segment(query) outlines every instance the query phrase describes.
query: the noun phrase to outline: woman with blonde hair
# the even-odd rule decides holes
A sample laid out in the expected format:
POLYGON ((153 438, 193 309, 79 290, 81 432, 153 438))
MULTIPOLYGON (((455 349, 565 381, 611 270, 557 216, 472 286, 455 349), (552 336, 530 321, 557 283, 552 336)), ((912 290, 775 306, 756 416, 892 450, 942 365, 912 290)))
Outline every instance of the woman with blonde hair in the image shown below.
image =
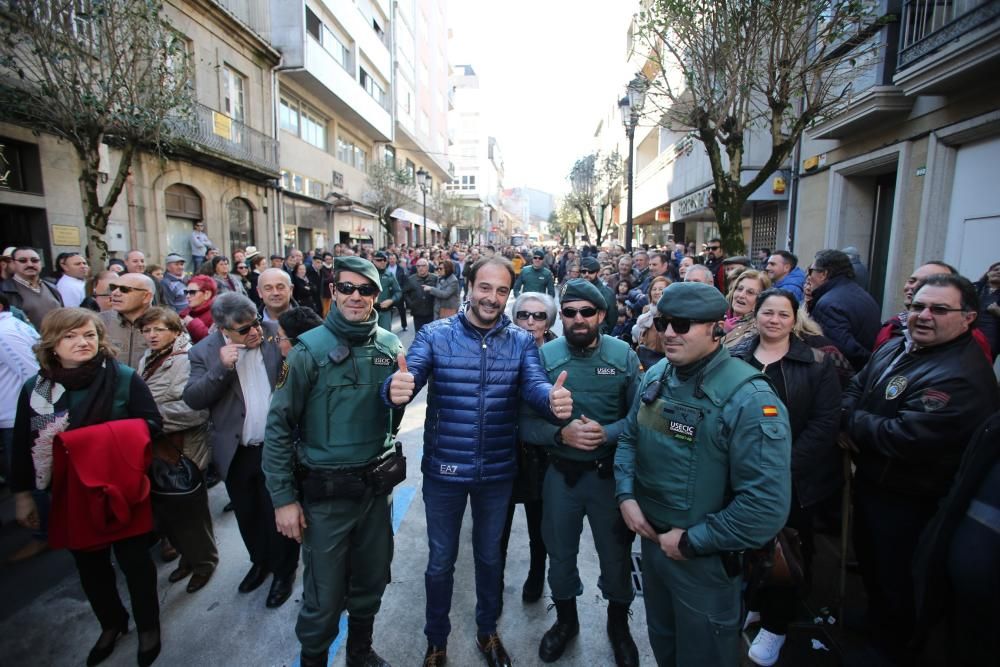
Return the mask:
MULTIPOLYGON (((67 506, 68 474, 53 475, 55 438, 83 428, 136 418, 144 420, 153 438, 161 431, 162 419, 149 389, 134 370, 116 361, 102 320, 92 311, 80 308, 63 308, 50 311, 41 323, 41 339, 35 348, 40 367, 39 373, 25 384, 19 396, 14 427, 14 446, 10 485, 16 500, 16 519, 23 527, 38 528, 38 510, 30 490, 34 488, 51 491, 53 510, 50 520, 50 541, 58 523, 57 510, 67 506)), ((139 634, 138 665, 151 665, 160 651, 159 613, 155 567, 149 553, 151 520, 144 532, 86 548, 71 549, 84 591, 103 631, 87 657, 87 665, 96 665, 111 655, 118 637, 128 631, 128 614, 119 597, 111 555, 112 549, 128 584, 135 621, 139 634)), ((63 516, 68 543, 85 533, 90 538, 95 528, 73 523, 63 516)), ((126 474, 113 467, 111 475, 126 474)), ((121 443, 121 447, 131 447, 135 441, 121 443)), ((102 445, 85 449, 88 455, 102 445)), ((101 480, 113 486, 116 479, 101 480)), ((130 514, 140 513, 136 504, 130 514)))

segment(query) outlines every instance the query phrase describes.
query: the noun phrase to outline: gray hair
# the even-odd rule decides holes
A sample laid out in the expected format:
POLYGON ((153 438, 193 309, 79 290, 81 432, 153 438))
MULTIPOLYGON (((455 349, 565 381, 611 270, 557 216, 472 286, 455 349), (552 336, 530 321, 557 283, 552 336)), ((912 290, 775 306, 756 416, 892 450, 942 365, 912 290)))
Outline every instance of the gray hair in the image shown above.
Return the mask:
POLYGON ((244 324, 257 318, 258 312, 253 302, 244 295, 233 292, 226 292, 216 297, 212 303, 211 312, 214 323, 220 328, 233 329, 235 324, 244 324))
POLYGON ((710 269, 702 264, 695 264, 687 268, 684 281, 687 282, 704 282, 695 280, 694 275, 700 272, 703 272, 707 278, 707 284, 714 284, 714 278, 710 269))
POLYGON ((546 293, 536 292, 522 292, 515 300, 513 306, 513 312, 515 313, 520 310, 523 310, 522 306, 526 301, 535 300, 541 303, 547 315, 547 328, 551 328, 555 322, 557 310, 556 303, 554 299, 546 293))

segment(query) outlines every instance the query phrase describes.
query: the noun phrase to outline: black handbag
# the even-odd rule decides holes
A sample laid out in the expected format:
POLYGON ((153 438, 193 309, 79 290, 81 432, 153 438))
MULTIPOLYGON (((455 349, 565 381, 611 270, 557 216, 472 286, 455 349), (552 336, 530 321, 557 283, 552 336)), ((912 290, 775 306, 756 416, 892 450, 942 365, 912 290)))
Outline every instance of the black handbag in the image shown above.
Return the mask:
POLYGON ((151 482, 151 493, 160 496, 184 496, 192 494, 199 490, 204 483, 202 472, 192 460, 181 454, 176 463, 160 458, 154 457, 149 470, 149 475, 151 482))

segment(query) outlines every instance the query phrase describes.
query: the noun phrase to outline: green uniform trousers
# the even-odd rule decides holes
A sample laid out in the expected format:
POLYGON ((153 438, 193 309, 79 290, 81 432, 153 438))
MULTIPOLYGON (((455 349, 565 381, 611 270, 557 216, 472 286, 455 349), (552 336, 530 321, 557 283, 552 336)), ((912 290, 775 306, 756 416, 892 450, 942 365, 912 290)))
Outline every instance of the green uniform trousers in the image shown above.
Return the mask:
POLYGON ((708 556, 682 561, 670 560, 656 543, 642 539, 642 556, 643 595, 650 643, 659 667, 687 667, 699 665, 734 666, 739 665, 739 622, 741 577, 728 577, 718 556, 708 556))
POLYGON ((378 612, 384 590, 389 580, 393 546, 391 519, 392 494, 375 497, 368 491, 361 499, 336 499, 303 505, 307 525, 302 546, 302 559, 304 564, 303 603, 295 629, 304 653, 319 654, 328 650, 338 633, 340 616, 345 609, 355 618, 372 618, 378 612))
POLYGON ((550 561, 548 578, 553 599, 564 600, 575 598, 584 592, 577 565, 577 559, 584 515, 588 518, 599 561, 601 574, 598 583, 604 598, 614 602, 629 604, 634 598, 634 589, 631 582, 630 549, 634 536, 624 523, 615 498, 615 478, 600 479, 596 470, 585 471, 573 487, 568 486, 562 473, 549 465, 543 484, 543 538, 550 561))

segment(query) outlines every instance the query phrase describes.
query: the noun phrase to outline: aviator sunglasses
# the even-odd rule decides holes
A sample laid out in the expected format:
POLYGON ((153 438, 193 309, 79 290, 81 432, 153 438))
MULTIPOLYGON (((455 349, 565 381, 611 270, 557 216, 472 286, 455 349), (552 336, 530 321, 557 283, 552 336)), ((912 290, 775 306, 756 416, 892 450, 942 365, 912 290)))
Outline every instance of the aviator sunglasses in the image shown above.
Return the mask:
POLYGON ((337 291, 344 295, 350 295, 357 291, 361 296, 366 297, 375 296, 379 290, 375 285, 369 284, 354 284, 353 282, 337 282, 335 286, 337 291))

